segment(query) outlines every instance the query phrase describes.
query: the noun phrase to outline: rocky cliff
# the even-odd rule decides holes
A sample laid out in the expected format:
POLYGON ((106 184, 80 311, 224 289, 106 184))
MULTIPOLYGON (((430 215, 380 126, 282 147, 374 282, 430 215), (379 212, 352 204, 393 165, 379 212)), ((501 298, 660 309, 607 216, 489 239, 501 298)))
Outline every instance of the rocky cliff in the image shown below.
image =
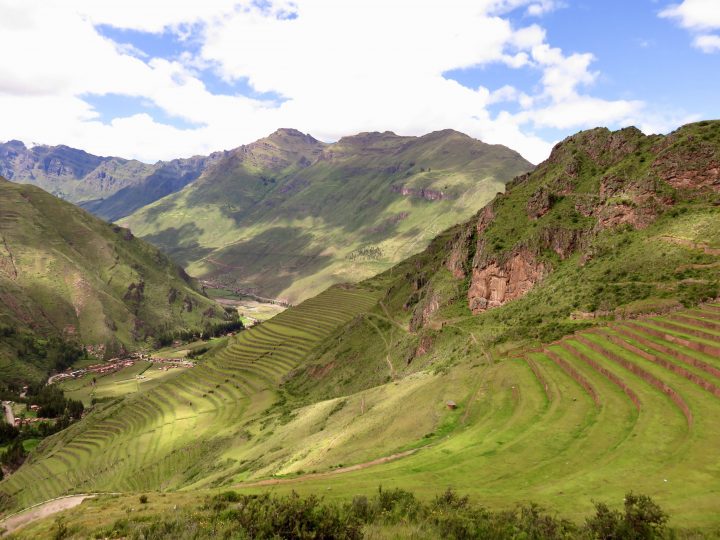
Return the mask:
POLYGON ((602 128, 581 132, 557 144, 548 159, 530 173, 518 177, 509 185, 506 194, 498 196, 469 223, 457 232, 449 250, 445 264, 455 278, 468 280, 467 302, 472 312, 477 314, 521 297, 549 275, 561 261, 577 255, 579 265, 593 257, 593 250, 588 247, 600 231, 627 228, 638 230, 646 228, 668 210, 688 202, 717 204, 720 199, 720 122, 703 122, 686 126, 667 136, 646 136, 634 127, 613 132, 602 128))

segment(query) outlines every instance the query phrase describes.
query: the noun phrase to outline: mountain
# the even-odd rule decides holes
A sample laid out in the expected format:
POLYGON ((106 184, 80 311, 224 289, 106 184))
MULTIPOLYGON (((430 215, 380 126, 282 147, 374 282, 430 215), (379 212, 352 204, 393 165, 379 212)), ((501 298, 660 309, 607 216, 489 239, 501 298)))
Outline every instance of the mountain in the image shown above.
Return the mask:
POLYGON ((0 175, 13 182, 31 184, 40 187, 56 196, 80 205, 107 220, 118 219, 141 207, 178 190, 194 180, 209 166, 221 156, 220 152, 207 156, 198 156, 187 159, 178 159, 167 162, 160 161, 152 165, 116 157, 99 157, 80 150, 64 146, 35 146, 29 149, 21 141, 10 141, 0 145, 0 175))
POLYGON ((401 137, 390 132, 361 133, 328 145, 293 129, 281 129, 264 139, 229 152, 196 181, 176 193, 143 208, 119 222, 162 249, 194 275, 214 283, 292 302, 310 297, 334 283, 364 279, 423 249, 431 238, 444 229, 471 216, 513 177, 533 167, 518 154, 500 145, 488 145, 452 130, 436 132, 420 137, 401 137))
MULTIPOLYGON (((584 521, 594 501, 620 501, 629 490, 650 495, 669 511, 675 526, 710 530, 718 526, 717 415, 720 399, 720 121, 690 124, 667 136, 646 136, 634 128, 612 132, 603 128, 582 132, 558 144, 547 161, 508 184, 508 189, 466 222, 443 231, 422 251, 358 285, 338 285, 233 338, 224 349, 210 352, 200 365, 150 389, 99 407, 79 423, 45 440, 19 472, 0 483, 7 507, 20 507, 70 492, 131 492, 122 504, 99 499, 98 527, 109 527, 118 520, 170 530, 163 513, 174 504, 185 517, 209 502, 200 493, 234 500, 227 490, 320 493, 341 501, 380 492, 392 512, 393 497, 409 499, 395 488, 411 489, 427 501, 448 485, 492 508, 511 508, 519 501, 537 501, 571 520, 584 521), (128 511, 140 493, 163 489, 162 501, 135 515, 128 511)), ((411 523, 392 532, 397 536, 410 536, 411 523)), ((310 140, 294 156, 307 155, 310 140)), ((278 156, 271 144, 265 157, 278 156)), ((90 527, 72 517, 76 527, 90 527)), ((361 508, 362 497, 350 506, 361 508)))
POLYGON ((39 376, 45 366, 38 366, 39 372, 30 372, 28 366, 16 363, 17 341, 9 338, 18 333, 39 336, 61 336, 84 345, 92 345, 109 356, 121 347, 136 348, 155 333, 183 327, 196 327, 208 322, 220 322, 224 317, 223 309, 200 293, 194 281, 154 247, 136 238, 126 229, 105 223, 87 212, 57 198, 34 186, 12 183, 0 178, 0 325, 5 339, 0 339, 0 356, 3 360, 2 380, 6 382, 19 376, 39 376))

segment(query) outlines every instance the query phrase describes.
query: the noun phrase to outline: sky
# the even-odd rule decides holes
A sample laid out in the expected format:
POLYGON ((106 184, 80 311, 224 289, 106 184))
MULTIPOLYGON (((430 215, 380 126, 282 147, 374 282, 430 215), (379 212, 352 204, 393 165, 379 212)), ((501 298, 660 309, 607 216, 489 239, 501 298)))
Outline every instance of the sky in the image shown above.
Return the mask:
POLYGON ((295 128, 328 142, 363 131, 391 131, 403 135, 418 135, 450 127, 489 143, 509 145, 535 164, 545 159, 556 142, 579 130, 601 125, 614 129, 634 124, 646 133, 666 133, 687 122, 720 117, 720 0, 203 0, 0 0, 0 141, 15 139, 31 144, 64 144, 102 155, 115 155, 150 162, 234 148, 266 136, 279 128, 295 128))

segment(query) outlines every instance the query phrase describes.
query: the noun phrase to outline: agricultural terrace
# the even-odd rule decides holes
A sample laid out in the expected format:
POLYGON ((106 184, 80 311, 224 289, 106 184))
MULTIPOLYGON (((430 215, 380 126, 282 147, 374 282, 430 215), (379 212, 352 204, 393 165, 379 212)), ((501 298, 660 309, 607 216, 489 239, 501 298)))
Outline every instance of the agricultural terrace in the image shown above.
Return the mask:
POLYGON ((70 492, 107 491, 129 491, 173 488, 186 484, 200 472, 214 467, 214 450, 243 431, 243 425, 272 405, 276 399, 276 389, 283 376, 301 363, 308 351, 337 328, 376 303, 376 295, 360 288, 347 288, 336 286, 257 327, 240 333, 230 341, 228 347, 191 369, 181 370, 152 388, 100 406, 80 423, 44 441, 36 454, 18 471, 0 485, 0 490, 14 498, 15 507, 23 507, 70 492))
MULTIPOLYGON (((717 454, 720 443, 718 412, 720 405, 720 305, 712 304, 660 317, 624 321, 575 334, 533 352, 482 366, 455 366, 446 377, 451 383, 445 395, 457 397, 458 410, 448 412, 439 432, 427 436, 429 443, 407 457, 341 474, 330 472, 244 485, 249 490, 295 490, 301 493, 321 492, 335 498, 373 492, 379 484, 386 488, 401 487, 429 496, 447 485, 468 493, 492 507, 506 508, 520 502, 537 501, 571 518, 582 519, 592 511, 592 500, 620 501, 628 489, 651 495, 673 516, 675 526, 717 526, 720 483, 717 454)), ((429 404, 407 400, 404 406, 384 410, 382 422, 389 429, 412 418, 419 422, 437 412, 429 404)), ((409 379, 387 384, 401 394, 409 379)))

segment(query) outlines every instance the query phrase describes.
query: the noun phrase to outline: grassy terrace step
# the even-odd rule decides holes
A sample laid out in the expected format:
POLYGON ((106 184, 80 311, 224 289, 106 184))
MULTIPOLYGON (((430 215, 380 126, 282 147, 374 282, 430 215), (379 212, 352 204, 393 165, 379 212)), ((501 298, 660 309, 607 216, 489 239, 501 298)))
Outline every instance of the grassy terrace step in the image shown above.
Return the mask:
POLYGON ((697 337, 710 342, 720 343, 720 334, 712 331, 701 328, 699 325, 692 324, 692 322, 687 322, 671 320, 657 319, 648 319, 647 321, 657 326, 674 332, 688 335, 693 337, 697 337))
POLYGON ((716 367, 701 357, 703 354, 676 344, 658 339, 655 335, 649 334, 645 332, 643 327, 630 327, 622 325, 613 325, 611 328, 619 334, 632 340, 648 348, 658 352, 663 353, 702 370, 709 374, 720 378, 720 368, 716 367))
POLYGON ((712 343, 680 333, 664 328, 654 326, 648 321, 640 322, 628 322, 624 324, 634 330, 639 330, 665 341, 682 346, 716 357, 720 357, 720 348, 712 343))
POLYGON ((544 354, 563 369, 572 379, 590 395, 594 403, 598 406, 601 404, 598 392, 591 382, 577 370, 566 360, 563 357, 549 349, 544 349, 544 354))
POLYGON ((578 342, 571 340, 565 340, 559 344, 568 354, 581 360, 593 369, 604 376, 621 390, 635 406, 639 411, 641 407, 641 401, 638 395, 619 376, 608 369, 590 355, 583 352, 582 347, 577 345, 582 342, 578 342))
POLYGON ((682 366, 659 355, 648 352, 648 350, 633 344, 631 339, 626 336, 615 335, 608 333, 605 336, 609 341, 633 354, 655 363, 693 382, 703 388, 717 397, 720 397, 720 387, 713 382, 705 378, 699 374, 689 370, 682 366))
POLYGON ((251 410, 255 416, 274 401, 272 395, 283 375, 300 364, 309 351, 323 338, 364 310, 373 306, 377 300, 375 294, 364 291, 357 292, 334 287, 319 296, 280 314, 270 321, 240 333, 225 348, 195 367, 162 382, 150 390, 136 394, 93 414, 71 429, 75 436, 57 446, 50 437, 48 444, 55 451, 39 455, 2 484, 2 490, 14 496, 18 507, 62 494, 70 488, 85 490, 159 489, 165 486, 183 484, 185 472, 208 460, 207 467, 212 466, 211 442, 227 432, 234 432, 250 419, 245 415, 251 410))
POLYGON ((671 401, 681 410, 687 421, 688 425, 693 425, 693 415, 689 406, 683 398, 676 390, 648 371, 633 362, 611 350, 606 343, 599 343, 595 334, 588 334, 587 337, 577 334, 576 339, 581 343, 604 357, 617 363, 643 380, 670 398, 671 401))
POLYGON ((693 313, 689 312, 681 315, 674 315, 667 318, 682 324, 695 326, 713 331, 715 334, 720 333, 720 320, 714 320, 704 316, 701 314, 697 315, 693 313))

